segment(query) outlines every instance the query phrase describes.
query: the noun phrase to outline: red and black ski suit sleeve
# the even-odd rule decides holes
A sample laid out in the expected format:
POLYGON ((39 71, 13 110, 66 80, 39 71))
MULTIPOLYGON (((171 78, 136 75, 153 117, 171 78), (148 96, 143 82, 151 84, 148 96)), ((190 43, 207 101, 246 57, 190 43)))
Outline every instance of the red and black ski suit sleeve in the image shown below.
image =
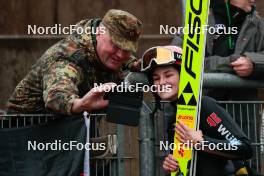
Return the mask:
MULTIPOLYGON (((205 96, 202 98, 201 107, 200 122, 199 129, 202 131, 205 144, 203 152, 209 153, 216 156, 227 159, 231 159, 244 160, 248 159, 252 157, 252 149, 250 141, 247 137, 239 127, 229 113, 219 105, 217 103, 214 99, 205 96), (218 146, 218 148, 210 147, 206 145, 210 144, 212 146, 212 143, 216 145, 213 146, 218 146), (224 146, 233 146, 232 148, 225 147, 226 150, 222 150, 224 146)), ((174 117, 174 122, 170 121, 168 132, 169 141, 173 142, 174 131, 173 130, 175 121, 174 117)))

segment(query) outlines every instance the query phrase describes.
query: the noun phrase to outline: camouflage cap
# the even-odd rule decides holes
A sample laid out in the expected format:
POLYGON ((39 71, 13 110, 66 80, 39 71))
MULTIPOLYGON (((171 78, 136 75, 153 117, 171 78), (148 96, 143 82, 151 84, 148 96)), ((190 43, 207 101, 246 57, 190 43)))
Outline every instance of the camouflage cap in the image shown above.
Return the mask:
POLYGON ((138 41, 142 28, 142 22, 137 19, 136 17, 129 13, 121 10, 111 9, 105 15, 102 20, 102 24, 107 28, 111 36, 112 40, 112 41, 116 46, 122 49, 127 51, 136 52, 138 47, 138 41))

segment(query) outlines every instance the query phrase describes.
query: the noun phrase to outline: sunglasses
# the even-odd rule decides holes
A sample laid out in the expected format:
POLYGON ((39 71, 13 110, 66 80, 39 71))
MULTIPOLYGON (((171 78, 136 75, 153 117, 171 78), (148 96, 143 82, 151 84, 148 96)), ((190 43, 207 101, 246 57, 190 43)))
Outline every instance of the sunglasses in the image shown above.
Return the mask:
POLYGON ((181 65, 181 62, 182 54, 177 52, 171 51, 170 49, 163 47, 152 47, 145 52, 142 57, 141 67, 141 71, 145 71, 151 68, 152 64, 155 63, 158 65, 162 65, 173 64, 181 65))

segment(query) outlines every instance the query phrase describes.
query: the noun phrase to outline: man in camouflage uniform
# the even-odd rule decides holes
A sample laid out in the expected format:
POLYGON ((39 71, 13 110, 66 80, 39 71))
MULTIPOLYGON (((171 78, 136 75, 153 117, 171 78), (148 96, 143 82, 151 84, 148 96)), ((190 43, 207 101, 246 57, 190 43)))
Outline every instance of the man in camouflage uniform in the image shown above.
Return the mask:
POLYGON ((76 31, 66 38, 60 41, 47 50, 32 68, 32 69, 26 76, 17 86, 14 92, 7 102, 7 109, 8 113, 43 113, 52 112, 69 115, 79 113, 85 111, 92 112, 96 110, 104 108, 108 105, 108 101, 103 99, 104 92, 93 88, 94 83, 106 83, 102 86, 112 86, 120 80, 121 67, 123 63, 129 60, 132 52, 136 52, 138 44, 138 39, 141 32, 142 23, 136 17, 129 13, 124 11, 111 9, 107 12, 103 19, 93 19, 80 21, 75 28, 82 28, 85 33, 80 34, 76 31))

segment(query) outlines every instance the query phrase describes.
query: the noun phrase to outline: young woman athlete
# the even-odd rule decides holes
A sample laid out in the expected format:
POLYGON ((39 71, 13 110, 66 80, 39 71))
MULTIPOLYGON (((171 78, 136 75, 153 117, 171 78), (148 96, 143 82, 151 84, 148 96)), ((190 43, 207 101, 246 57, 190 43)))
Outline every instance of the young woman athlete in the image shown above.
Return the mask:
MULTIPOLYGON (((229 113, 225 111, 222 107, 218 105, 214 99, 206 96, 202 97, 199 130, 195 130, 191 129, 186 125, 180 121, 175 126, 175 115, 169 119, 167 132, 168 133, 169 142, 172 143, 174 139, 174 134, 176 131, 176 136, 180 142, 185 143, 192 141, 193 144, 201 143, 205 143, 219 147, 214 149, 204 145, 204 149, 197 152, 197 157, 196 176, 223 176, 227 175, 226 166, 229 160, 246 160, 252 158, 252 148, 249 140, 232 118, 229 113), (228 147, 222 147, 224 146, 230 146, 228 147)), ((180 76, 182 48, 174 46, 156 46, 158 47, 153 47, 147 50, 143 55, 141 63, 141 71, 147 75, 150 84, 158 86, 164 86, 169 85, 171 89, 168 91, 158 91, 154 94, 158 102, 161 100, 169 100, 173 106, 176 115, 176 106, 178 99, 178 91, 180 76)), ((163 169, 168 174, 179 169, 177 159, 170 154, 165 159, 163 163, 163 169)), ((248 174, 245 169, 242 174, 248 174)))

